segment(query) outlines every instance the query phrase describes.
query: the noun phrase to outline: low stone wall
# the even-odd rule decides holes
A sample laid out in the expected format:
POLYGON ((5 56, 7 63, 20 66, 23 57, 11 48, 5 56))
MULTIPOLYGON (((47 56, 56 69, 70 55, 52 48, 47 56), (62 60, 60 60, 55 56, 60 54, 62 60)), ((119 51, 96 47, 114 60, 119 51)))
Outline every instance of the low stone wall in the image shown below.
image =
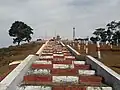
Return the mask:
POLYGON ((120 75, 115 72, 109 68, 99 61, 91 56, 87 56, 86 59, 86 63, 91 65, 91 68, 96 70, 96 74, 102 76, 104 79, 103 83, 104 82, 110 86, 114 87, 113 88, 113 90, 120 90, 120 75))
POLYGON ((79 54, 78 53, 78 52, 68 45, 67 44, 68 49, 72 52, 71 53, 77 57, 77 59, 84 60, 82 59, 86 60, 86 63, 91 65, 91 68, 95 70, 96 70, 96 74, 101 76, 105 79, 104 80, 103 82, 107 84, 113 88, 113 90, 120 90, 120 75, 115 72, 111 69, 109 68, 99 61, 91 56, 87 55, 89 56, 83 56, 79 54))
POLYGON ((34 61, 38 59, 39 59, 39 57, 42 53, 42 51, 45 47, 49 41, 46 41, 46 43, 42 45, 42 47, 37 51, 36 55, 30 55, 23 60, 12 72, 5 77, 5 79, 3 79, 0 83, 0 90, 17 90, 18 85, 19 86, 23 79, 23 77, 28 70, 31 65, 33 62, 34 61), (39 56, 36 56, 37 55, 39 56))
POLYGON ((85 60, 85 56, 83 55, 82 55, 70 46, 68 44, 67 46, 68 50, 75 56, 77 60, 85 60))
POLYGON ((36 53, 37 56, 41 56, 43 50, 48 43, 49 41, 50 40, 46 41, 46 43, 42 45, 42 46, 36 53))
POLYGON ((0 90, 16 90, 18 85, 22 82, 23 78, 23 77, 28 69, 32 63, 33 61, 37 59, 37 56, 33 55, 30 55, 20 64, 9 74, 4 78, 6 79, 3 79, 0 83, 0 90))

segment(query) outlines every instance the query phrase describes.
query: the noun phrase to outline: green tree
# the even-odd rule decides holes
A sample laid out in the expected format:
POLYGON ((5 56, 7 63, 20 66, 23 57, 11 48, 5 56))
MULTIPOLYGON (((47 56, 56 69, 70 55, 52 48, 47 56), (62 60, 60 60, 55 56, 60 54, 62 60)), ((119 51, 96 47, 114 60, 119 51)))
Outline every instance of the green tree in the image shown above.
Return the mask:
POLYGON ((107 40, 107 32, 105 31, 103 31, 100 36, 101 38, 101 42, 105 43, 107 40))
POLYGON ((33 34, 33 29, 29 26, 27 25, 23 22, 19 21, 15 21, 12 25, 10 29, 9 30, 9 35, 12 37, 14 37, 13 40, 14 45, 15 43, 19 43, 17 44, 20 45, 20 42, 24 41, 28 41, 28 42, 32 39, 31 34, 33 34))
POLYGON ((108 41, 110 45, 111 44, 116 44, 118 47, 118 45, 120 42, 120 21, 116 22, 118 21, 112 21, 106 25, 107 27, 107 29, 101 28, 96 29, 93 33, 94 37, 91 37, 90 40, 94 42, 99 41, 104 42, 108 41))
POLYGON ((111 22, 106 25, 107 27, 107 32, 106 30, 107 34, 107 40, 110 42, 108 43, 112 43, 117 44, 118 42, 118 34, 117 29, 118 25, 116 21, 113 21, 111 22))
POLYGON ((91 37, 90 39, 93 43, 97 44, 95 43, 99 40, 98 39, 97 37, 91 37))
POLYGON ((104 28, 97 28, 97 29, 95 29, 95 31, 93 33, 94 34, 98 41, 105 41, 106 40, 106 33, 105 33, 105 29, 104 28), (105 39, 103 40, 103 39, 105 39), (104 38, 103 38, 104 37, 104 38))

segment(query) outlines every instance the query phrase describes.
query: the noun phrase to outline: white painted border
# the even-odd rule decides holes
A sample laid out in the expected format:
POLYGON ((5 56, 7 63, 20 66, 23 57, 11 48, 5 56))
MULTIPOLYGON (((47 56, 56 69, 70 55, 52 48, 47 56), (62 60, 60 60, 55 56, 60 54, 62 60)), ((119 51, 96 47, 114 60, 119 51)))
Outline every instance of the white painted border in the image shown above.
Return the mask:
POLYGON ((119 81, 120 79, 120 75, 118 74, 114 71, 108 67, 106 66, 102 63, 91 56, 89 55, 87 55, 88 58, 94 62, 105 70, 113 76, 117 78, 119 81))
POLYGON ((65 44, 62 42, 60 42, 63 47, 65 47, 65 44))
POLYGON ((26 59, 25 57, 25 60, 20 64, 9 74, 0 82, 0 90, 16 90, 17 86, 23 79, 23 77, 26 72, 32 63, 33 61, 37 59, 37 56, 33 55, 29 55, 26 59))
POLYGON ((68 45, 66 46, 69 48, 78 55, 80 55, 80 53, 78 52, 70 46, 68 45))
POLYGON ((43 50, 49 42, 49 41, 50 40, 46 41, 46 43, 41 46, 43 47, 39 47, 41 48, 36 52, 36 55, 40 56, 41 55, 43 50))
POLYGON ((43 53, 41 51, 44 49, 45 45, 44 43, 41 48, 37 51, 36 55, 39 56, 43 53))
MULTIPOLYGON (((39 57, 34 55, 30 55, 24 59, 14 70, 3 79, 0 83, 0 90, 16 90, 18 86, 21 82, 23 80, 23 76, 24 76, 26 72, 34 61, 38 59, 39 59, 39 57)), ((46 41, 46 43, 42 45, 42 47, 38 50, 38 54, 41 55, 43 50, 49 41, 46 41)))

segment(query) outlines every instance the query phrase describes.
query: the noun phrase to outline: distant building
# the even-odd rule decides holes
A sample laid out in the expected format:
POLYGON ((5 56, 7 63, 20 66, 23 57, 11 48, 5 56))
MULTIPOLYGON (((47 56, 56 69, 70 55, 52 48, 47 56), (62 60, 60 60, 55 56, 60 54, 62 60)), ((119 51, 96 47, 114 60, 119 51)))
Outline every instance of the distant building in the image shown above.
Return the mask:
POLYGON ((57 40, 61 40, 60 36, 58 34, 56 38, 57 40))

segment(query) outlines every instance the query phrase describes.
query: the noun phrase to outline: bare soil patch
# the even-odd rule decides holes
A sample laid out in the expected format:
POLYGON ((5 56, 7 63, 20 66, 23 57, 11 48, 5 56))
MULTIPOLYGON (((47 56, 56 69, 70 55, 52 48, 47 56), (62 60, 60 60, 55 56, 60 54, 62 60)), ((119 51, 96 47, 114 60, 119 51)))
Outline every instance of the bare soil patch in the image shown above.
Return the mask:
POLYGON ((14 62, 12 61, 23 60, 30 54, 35 54, 41 46, 42 46, 43 42, 29 42, 31 43, 26 43, 19 46, 10 46, 7 48, 1 48, 0 51, 0 76, 1 76, 6 73, 9 69, 9 63, 14 62))
MULTIPOLYGON (((97 59, 100 61, 105 64, 105 65, 109 67, 113 70, 119 74, 120 74, 120 46, 116 46, 114 45, 112 49, 110 46, 110 45, 103 44, 103 46, 102 44, 100 48, 101 52, 101 59, 97 59)), ((90 55, 96 58, 97 58, 97 48, 96 44, 90 44, 89 42, 88 49, 88 55, 90 55)), ((80 48, 78 47, 78 43, 73 43, 75 44, 73 47, 73 44, 71 44, 73 48, 77 50, 77 51, 83 55, 86 55, 84 47, 85 45, 84 44, 80 44, 80 48)))

